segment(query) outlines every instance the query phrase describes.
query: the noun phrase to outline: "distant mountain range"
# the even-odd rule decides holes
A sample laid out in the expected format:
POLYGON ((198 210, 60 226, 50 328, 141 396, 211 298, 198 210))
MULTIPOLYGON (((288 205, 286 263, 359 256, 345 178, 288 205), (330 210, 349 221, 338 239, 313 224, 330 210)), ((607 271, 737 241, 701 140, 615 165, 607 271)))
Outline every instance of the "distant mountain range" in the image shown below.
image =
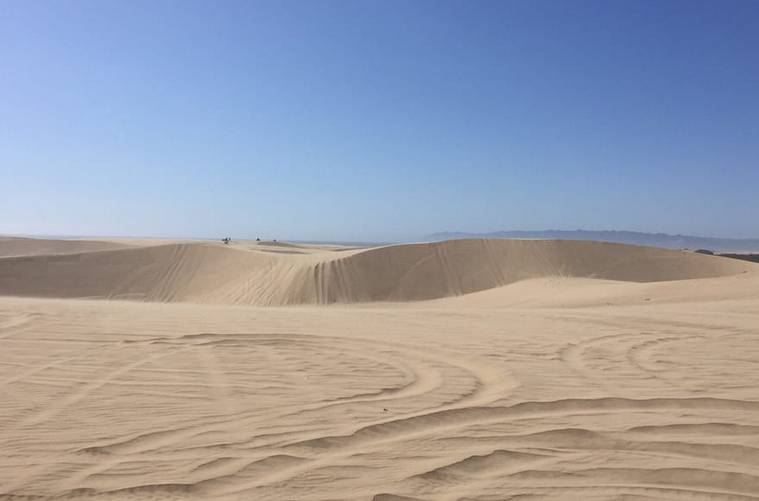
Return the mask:
POLYGON ((739 239, 704 237, 684 235, 673 235, 661 233, 648 233, 628 231, 550 230, 540 231, 502 231, 487 233, 448 232, 435 233, 427 236, 425 240, 432 241, 467 238, 501 238, 534 239, 585 240, 601 241, 676 249, 705 249, 721 252, 744 252, 759 251, 759 239, 739 239))

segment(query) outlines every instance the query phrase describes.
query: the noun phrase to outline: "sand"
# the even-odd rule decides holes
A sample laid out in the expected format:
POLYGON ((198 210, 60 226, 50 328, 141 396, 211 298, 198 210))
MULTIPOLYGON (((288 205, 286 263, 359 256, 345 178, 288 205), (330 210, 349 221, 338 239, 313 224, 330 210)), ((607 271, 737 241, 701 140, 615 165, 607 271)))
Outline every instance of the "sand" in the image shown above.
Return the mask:
MULTIPOLYGON (((136 247, 67 253, 72 241, 62 241, 60 250, 47 241, 42 242, 47 253, 32 252, 28 255, 0 259, 0 295, 67 298, 126 299, 161 302, 183 302, 272 306, 300 304, 315 304, 418 301, 456 296, 500 287, 529 279, 552 277, 601 279, 632 282, 656 282, 735 275, 759 269, 754 263, 693 253, 618 244, 581 241, 519 240, 492 240, 475 239, 380 247, 367 249, 314 248, 277 242, 227 245, 214 242, 141 242, 136 247)), ((0 256, 5 243, 0 240, 0 256)))
POLYGON ((0 301, 0 499, 458 500, 547 499, 757 499, 759 489, 759 264, 691 253, 591 242, 469 240, 365 249, 238 243, 138 241, 81 243, 0 241, 0 301))

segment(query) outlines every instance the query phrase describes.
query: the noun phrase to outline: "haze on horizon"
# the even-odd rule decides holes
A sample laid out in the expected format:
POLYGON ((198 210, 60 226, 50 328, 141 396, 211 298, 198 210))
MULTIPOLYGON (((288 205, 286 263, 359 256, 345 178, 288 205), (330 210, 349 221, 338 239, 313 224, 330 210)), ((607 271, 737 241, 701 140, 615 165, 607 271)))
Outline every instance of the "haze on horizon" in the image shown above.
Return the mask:
POLYGON ((759 125, 759 57, 759 3, 748 0, 725 1, 609 2, 370 2, 366 1, 146 2, 4 2, 0 25, 0 173, 5 182, 0 204, 0 234, 110 235, 271 237, 303 240, 398 241, 440 231, 486 232, 508 229, 613 229, 742 238, 759 237, 759 125))

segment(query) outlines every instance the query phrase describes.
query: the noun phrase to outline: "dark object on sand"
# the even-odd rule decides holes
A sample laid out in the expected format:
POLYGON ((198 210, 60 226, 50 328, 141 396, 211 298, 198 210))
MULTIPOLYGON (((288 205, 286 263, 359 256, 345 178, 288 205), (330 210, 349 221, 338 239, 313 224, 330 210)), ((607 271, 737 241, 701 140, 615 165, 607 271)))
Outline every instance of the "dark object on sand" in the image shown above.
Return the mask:
POLYGON ((719 256, 724 257, 743 260, 752 262, 759 263, 759 254, 752 254, 730 253, 720 253, 719 256))

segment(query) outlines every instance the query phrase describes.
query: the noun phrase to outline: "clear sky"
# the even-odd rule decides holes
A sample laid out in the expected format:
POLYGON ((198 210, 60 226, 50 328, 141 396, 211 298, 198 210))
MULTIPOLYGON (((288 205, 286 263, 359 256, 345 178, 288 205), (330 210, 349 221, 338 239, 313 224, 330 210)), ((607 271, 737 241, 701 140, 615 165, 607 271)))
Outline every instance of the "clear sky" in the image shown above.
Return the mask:
POLYGON ((386 241, 412 239, 440 230, 489 231, 508 229, 614 229, 759 238, 759 1, 578 1, 301 1, 5 1, 0 8, 0 233, 39 234, 175 236, 386 241))

